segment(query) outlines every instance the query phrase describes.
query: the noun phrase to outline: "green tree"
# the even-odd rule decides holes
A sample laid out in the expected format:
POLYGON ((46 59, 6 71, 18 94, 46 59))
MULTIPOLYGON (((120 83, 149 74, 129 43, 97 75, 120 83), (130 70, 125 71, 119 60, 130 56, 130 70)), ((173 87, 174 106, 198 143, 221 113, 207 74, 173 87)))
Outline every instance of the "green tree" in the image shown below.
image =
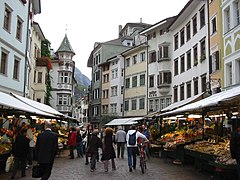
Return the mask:
MULTIPOLYGON (((51 78, 50 74, 48 69, 46 80, 46 90, 45 99, 45 103, 50 106, 50 100, 52 96, 51 94, 52 88, 51 84, 51 80, 52 76, 51 78)), ((48 57, 50 61, 50 55, 51 57, 50 50, 50 46, 51 44, 49 40, 45 39, 45 40, 41 42, 41 57, 48 57)))
POLYGON ((41 42, 41 56, 44 57, 50 57, 50 44, 51 46, 50 40, 49 42, 46 38, 45 40, 41 42))

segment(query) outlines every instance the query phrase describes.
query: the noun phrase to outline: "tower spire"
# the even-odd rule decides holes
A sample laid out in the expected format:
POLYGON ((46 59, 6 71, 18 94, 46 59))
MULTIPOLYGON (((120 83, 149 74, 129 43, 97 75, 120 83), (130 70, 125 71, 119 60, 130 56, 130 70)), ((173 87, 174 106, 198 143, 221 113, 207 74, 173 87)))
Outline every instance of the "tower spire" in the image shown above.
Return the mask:
POLYGON ((66 23, 65 28, 65 34, 67 34, 67 29, 68 31, 67 25, 66 23))

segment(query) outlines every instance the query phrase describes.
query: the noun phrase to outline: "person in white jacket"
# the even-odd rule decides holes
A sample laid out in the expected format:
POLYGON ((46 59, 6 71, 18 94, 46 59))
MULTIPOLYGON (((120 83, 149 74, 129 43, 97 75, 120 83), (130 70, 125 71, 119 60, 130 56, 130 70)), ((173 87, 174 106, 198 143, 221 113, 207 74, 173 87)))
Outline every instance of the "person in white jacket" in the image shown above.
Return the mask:
POLYGON ((143 140, 148 142, 148 140, 145 135, 136 130, 136 126, 134 125, 132 125, 130 129, 130 131, 129 129, 126 136, 127 148, 128 160, 129 172, 132 172, 132 169, 136 169, 136 156, 138 151, 137 140, 139 137, 145 139, 143 140), (129 143, 129 138, 134 132, 136 136, 135 140, 135 144, 131 145, 130 141, 129 143))

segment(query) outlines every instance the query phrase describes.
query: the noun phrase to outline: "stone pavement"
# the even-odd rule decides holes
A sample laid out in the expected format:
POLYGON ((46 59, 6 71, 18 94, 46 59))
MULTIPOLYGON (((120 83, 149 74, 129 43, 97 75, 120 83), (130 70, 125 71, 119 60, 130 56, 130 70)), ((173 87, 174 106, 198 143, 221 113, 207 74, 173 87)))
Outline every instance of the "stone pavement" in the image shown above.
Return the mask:
MULTIPOLYGON (((85 158, 81 158, 69 159, 67 150, 60 155, 60 157, 56 157, 50 180, 123 180, 121 179, 128 180, 182 180, 212 180, 214 179, 212 175, 205 172, 201 172, 197 170, 192 166, 186 165, 175 165, 168 161, 167 162, 161 158, 152 158, 147 161, 147 168, 146 172, 142 175, 139 165, 137 167, 133 172, 129 172, 127 162, 126 153, 124 159, 116 158, 116 163, 117 169, 113 172, 110 165, 109 172, 104 172, 103 166, 103 162, 97 162, 97 166, 95 172, 90 172, 90 165, 85 165, 85 158)), ((18 171, 15 179, 27 180, 31 179, 31 167, 26 171, 27 177, 20 178, 20 171, 18 171)), ((0 179, 3 180, 10 179, 12 173, 5 173, 0 175, 0 179)), ((137 165, 139 163, 139 159, 137 159, 137 165)))

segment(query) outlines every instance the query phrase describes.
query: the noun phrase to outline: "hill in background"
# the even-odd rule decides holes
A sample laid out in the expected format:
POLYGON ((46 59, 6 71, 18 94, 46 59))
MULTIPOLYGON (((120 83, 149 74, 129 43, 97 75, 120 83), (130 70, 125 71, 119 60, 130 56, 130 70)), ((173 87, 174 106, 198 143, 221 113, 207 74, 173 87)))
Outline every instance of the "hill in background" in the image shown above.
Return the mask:
POLYGON ((81 98, 86 95, 87 95, 88 89, 89 84, 90 86, 90 80, 86 75, 82 74, 82 73, 76 66, 75 68, 75 75, 74 75, 78 85, 75 89, 75 97, 76 99, 81 98))

